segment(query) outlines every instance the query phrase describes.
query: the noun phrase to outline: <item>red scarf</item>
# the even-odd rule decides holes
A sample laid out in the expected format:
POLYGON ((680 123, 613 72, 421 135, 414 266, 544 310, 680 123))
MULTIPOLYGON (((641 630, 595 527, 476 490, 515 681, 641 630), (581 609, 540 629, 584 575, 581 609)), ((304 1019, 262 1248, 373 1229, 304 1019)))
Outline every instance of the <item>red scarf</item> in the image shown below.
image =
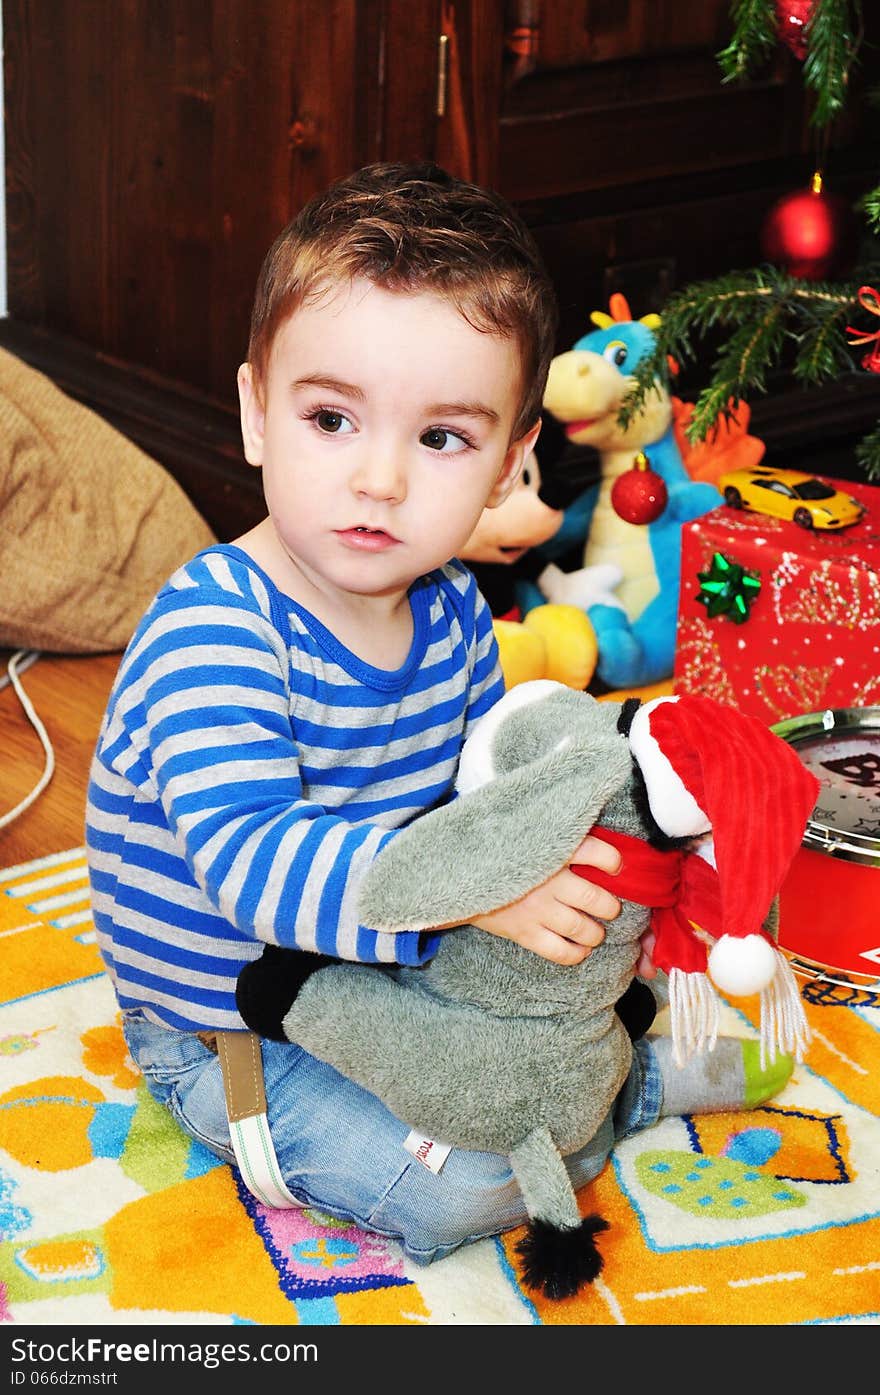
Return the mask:
POLYGON ((694 933, 694 923, 716 938, 721 932, 720 884, 715 868, 692 850, 658 850, 642 839, 616 832, 597 824, 590 833, 620 850, 622 860, 618 874, 605 873, 593 866, 573 864, 572 869, 576 874, 624 899, 652 909, 651 928, 657 937, 652 957, 655 966, 668 973, 673 967, 688 972, 706 973, 708 948, 694 933))

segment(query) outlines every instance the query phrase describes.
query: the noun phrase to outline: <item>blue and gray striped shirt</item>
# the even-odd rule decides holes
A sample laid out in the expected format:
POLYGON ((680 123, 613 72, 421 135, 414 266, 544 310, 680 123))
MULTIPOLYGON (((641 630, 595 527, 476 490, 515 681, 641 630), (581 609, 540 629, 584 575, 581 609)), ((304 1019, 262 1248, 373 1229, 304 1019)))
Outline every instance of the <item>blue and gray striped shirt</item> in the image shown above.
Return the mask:
POLYGON ((379 850, 409 820, 451 797, 461 747, 472 725, 504 691, 491 617, 469 570, 455 561, 410 587, 414 634, 408 658, 395 672, 374 668, 344 648, 316 618, 282 593, 253 561, 234 545, 217 545, 200 553, 169 580, 146 613, 124 654, 100 732, 89 778, 86 839, 93 910, 99 945, 123 1008, 142 1007, 153 1020, 184 1031, 241 1029, 234 998, 237 973, 269 942, 366 962, 421 964, 436 952, 438 934, 380 932, 358 923, 355 907, 363 877, 379 850))

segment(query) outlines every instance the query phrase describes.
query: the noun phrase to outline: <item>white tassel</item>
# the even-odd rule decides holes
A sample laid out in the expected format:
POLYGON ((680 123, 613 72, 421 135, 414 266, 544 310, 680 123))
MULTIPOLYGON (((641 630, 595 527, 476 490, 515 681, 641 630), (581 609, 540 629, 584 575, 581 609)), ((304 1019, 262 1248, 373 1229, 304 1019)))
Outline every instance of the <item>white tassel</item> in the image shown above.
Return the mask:
POLYGON ((760 996, 760 1029, 761 1069, 766 1068, 767 1061, 775 1061, 778 1050, 791 1055, 798 1061, 802 1061, 811 1037, 811 1032, 804 1009, 798 984, 786 957, 777 949, 777 972, 760 996))
POLYGON ((684 1066, 692 1055, 713 1050, 717 1040, 720 1015, 719 1000, 706 974, 686 972, 673 967, 668 973, 670 1024, 674 1058, 679 1067, 684 1066))

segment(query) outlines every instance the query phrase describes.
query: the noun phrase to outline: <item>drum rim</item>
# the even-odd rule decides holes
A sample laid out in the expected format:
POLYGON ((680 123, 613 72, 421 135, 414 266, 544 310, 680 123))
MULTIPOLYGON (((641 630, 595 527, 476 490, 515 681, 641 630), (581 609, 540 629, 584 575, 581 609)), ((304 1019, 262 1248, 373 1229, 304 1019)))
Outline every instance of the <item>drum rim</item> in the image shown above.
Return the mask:
POLYGON ((866 973, 837 966, 810 958, 797 951, 781 944, 779 945, 796 977, 811 981, 818 981, 842 987, 852 987, 870 990, 880 990, 880 975, 866 973))
MULTIPOLYGON (((848 730, 871 729, 880 734, 880 706, 857 708, 829 708, 784 719, 772 725, 770 729, 795 749, 799 743, 836 730, 843 732, 848 730)), ((880 839, 848 831, 844 833, 812 817, 807 820, 802 844, 805 848, 868 867, 880 867, 880 839)))

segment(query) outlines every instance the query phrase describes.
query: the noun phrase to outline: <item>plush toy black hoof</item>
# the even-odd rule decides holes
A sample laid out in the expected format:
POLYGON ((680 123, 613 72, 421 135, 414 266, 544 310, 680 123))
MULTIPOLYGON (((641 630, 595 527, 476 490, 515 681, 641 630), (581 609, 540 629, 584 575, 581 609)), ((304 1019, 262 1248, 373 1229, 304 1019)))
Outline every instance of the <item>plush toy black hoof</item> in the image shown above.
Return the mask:
POLYGON ((652 1025, 657 1013, 657 1004, 654 994, 646 982, 634 978, 614 1007, 632 1041, 636 1041, 645 1035, 652 1025))
POLYGON ((317 970, 337 961, 328 956, 270 945, 266 945, 261 956, 244 967, 238 977, 236 991, 236 1006, 248 1028, 262 1037, 278 1041, 287 1041, 282 1024, 305 981, 317 970))
POLYGON ((609 1222, 595 1214, 584 1218, 578 1228, 561 1230, 540 1219, 530 1222, 526 1235, 516 1248, 523 1262, 523 1279, 528 1286, 542 1291, 547 1298, 556 1300, 574 1296, 583 1285, 593 1282, 601 1272, 603 1259, 595 1244, 595 1235, 609 1228, 609 1222))

